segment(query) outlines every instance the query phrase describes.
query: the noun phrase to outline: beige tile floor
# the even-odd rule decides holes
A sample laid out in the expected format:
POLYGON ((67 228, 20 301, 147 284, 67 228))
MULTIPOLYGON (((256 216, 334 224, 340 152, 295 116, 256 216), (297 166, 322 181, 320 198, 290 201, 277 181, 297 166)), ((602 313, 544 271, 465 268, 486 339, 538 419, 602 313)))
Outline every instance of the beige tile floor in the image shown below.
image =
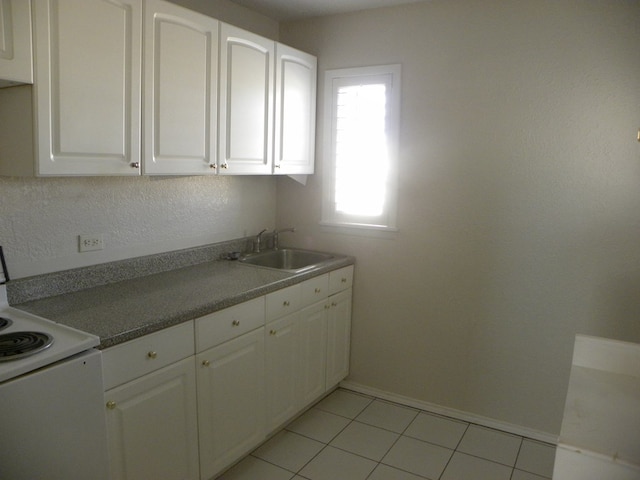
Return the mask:
POLYGON ((342 389, 338 389, 281 431, 220 477, 220 480, 479 480, 538 480, 551 479, 555 450, 552 445, 407 407, 342 389))

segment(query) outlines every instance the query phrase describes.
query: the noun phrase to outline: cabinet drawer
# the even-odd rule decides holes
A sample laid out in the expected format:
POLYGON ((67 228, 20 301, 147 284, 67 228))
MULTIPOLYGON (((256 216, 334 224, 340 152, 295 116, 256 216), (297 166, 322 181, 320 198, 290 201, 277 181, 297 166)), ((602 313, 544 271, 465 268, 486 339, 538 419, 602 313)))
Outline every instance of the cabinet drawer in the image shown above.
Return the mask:
POLYGON ((266 295, 266 318, 267 322, 294 312, 300 308, 301 302, 301 284, 297 284, 266 295))
POLYGON ((301 307, 309 306, 325 298, 329 295, 329 274, 325 274, 320 276, 310 279, 301 283, 301 307))
POLYGON ((347 289, 351 287, 353 282, 353 275, 354 269, 353 265, 352 265, 333 271, 329 273, 329 294, 331 295, 343 290, 347 289))
POLYGON ((103 351, 103 366, 104 386, 106 390, 129 381, 166 366, 194 354, 194 337, 193 322, 186 322, 107 349, 103 351))
POLYGON ((260 297, 199 318, 195 320, 196 351, 199 352, 217 345, 255 329, 265 324, 265 297, 260 297))

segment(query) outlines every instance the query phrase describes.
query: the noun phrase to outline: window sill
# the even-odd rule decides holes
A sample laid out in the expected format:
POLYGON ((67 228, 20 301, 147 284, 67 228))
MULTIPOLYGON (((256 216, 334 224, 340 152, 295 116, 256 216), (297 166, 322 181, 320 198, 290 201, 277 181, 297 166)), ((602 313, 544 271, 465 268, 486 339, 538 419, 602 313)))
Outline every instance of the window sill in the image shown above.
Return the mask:
POLYGON ((339 234, 363 236, 390 239, 395 239, 399 230, 397 228, 380 225, 356 224, 351 224, 325 221, 321 221, 320 224, 322 233, 335 233, 339 234))

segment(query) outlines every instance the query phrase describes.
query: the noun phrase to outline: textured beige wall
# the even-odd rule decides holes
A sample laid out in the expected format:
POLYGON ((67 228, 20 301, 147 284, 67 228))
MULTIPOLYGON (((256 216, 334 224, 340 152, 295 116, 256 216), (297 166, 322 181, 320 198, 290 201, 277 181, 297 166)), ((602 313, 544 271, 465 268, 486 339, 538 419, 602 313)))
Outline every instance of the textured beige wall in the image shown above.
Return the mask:
POLYGON ((223 241, 254 234, 262 229, 275 227, 276 180, 266 177, 152 177, 134 178, 116 177, 32 179, 0 176, 0 244, 4 248, 10 275, 16 278, 223 241), (78 253, 78 238, 79 234, 103 234, 105 249, 101 251, 78 253))
MULTIPOLYGON (((354 291, 352 370, 349 381, 554 435, 559 432, 574 337, 577 332, 640 342, 640 145, 635 139, 640 122, 640 5, 637 1, 503 0, 435 0, 421 4, 281 25, 280 40, 319 55, 319 93, 325 69, 392 63, 402 63, 403 86, 398 233, 393 239, 328 233, 320 229, 321 174, 310 177, 306 187, 285 178, 278 180, 278 224, 298 226, 298 232, 286 238, 286 243, 353 254, 358 258, 354 291)), ((317 142, 317 172, 322 173, 322 141, 317 142)), ((322 139, 322 100, 318 110, 318 139, 322 139)))

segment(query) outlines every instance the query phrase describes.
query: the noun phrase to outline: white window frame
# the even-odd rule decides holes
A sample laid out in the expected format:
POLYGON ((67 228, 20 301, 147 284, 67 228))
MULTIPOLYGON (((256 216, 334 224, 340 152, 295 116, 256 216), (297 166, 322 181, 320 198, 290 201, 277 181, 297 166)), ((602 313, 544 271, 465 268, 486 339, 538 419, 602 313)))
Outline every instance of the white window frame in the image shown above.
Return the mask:
POLYGON ((324 94, 324 134, 323 193, 321 225, 341 231, 356 229, 362 233, 371 232, 397 231, 398 156, 401 88, 401 66, 397 64, 329 70, 325 71, 324 94), (343 213, 336 210, 335 196, 336 176, 336 148, 335 144, 337 97, 337 87, 346 84, 368 84, 379 83, 382 77, 388 86, 385 124, 388 156, 388 168, 386 182, 386 199, 382 215, 375 217, 365 217, 343 213))

